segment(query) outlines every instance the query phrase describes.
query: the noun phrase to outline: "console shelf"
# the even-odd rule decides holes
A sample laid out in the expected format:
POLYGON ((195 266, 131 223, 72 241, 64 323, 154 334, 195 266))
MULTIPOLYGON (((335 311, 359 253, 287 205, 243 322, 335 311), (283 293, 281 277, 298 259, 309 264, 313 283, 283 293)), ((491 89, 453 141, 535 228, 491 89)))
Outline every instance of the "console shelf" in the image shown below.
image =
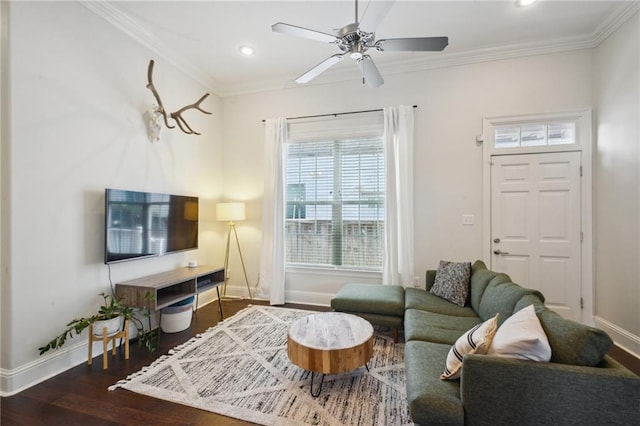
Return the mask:
POLYGON ((224 283, 224 268, 204 266, 186 267, 143 277, 115 284, 117 298, 125 305, 141 309, 145 308, 156 311, 186 299, 208 289, 216 288, 224 283), (154 297, 150 301, 146 296, 148 294, 154 297))

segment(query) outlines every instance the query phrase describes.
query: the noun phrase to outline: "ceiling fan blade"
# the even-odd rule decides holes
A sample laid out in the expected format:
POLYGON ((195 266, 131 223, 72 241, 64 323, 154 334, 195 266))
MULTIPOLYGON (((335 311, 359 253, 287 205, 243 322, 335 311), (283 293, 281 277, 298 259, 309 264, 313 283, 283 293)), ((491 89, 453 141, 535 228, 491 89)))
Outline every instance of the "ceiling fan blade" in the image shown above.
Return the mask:
POLYGON ((365 10, 359 23, 359 27, 368 32, 374 32, 377 27, 393 5, 395 0, 370 0, 365 10))
POLYGON ((448 37, 425 37, 421 38, 407 38, 385 39, 378 40, 376 43, 376 49, 383 51, 442 51, 448 44, 448 37))
POLYGON ((314 67, 305 73, 298 77, 295 81, 298 83, 306 83, 310 81, 329 68, 339 62, 344 58, 344 54, 335 54, 314 67))
POLYGON ((336 36, 329 34, 305 28, 289 24, 279 22, 272 25, 272 31, 290 35, 298 36, 323 42, 332 43, 336 43, 340 40, 336 36))
POLYGON ((372 88, 376 88, 382 85, 384 81, 376 66, 373 61, 369 55, 363 55, 362 58, 358 59, 357 63, 363 75, 364 81, 368 86, 372 88))

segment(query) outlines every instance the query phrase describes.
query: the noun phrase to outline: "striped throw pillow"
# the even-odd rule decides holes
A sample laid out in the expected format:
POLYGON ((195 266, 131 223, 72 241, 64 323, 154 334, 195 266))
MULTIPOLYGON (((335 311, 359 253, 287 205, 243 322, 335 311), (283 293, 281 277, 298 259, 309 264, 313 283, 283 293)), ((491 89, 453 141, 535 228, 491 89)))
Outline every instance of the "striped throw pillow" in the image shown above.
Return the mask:
POLYGON ((497 325, 498 313, 492 318, 475 326, 458 338, 448 353, 445 370, 439 378, 443 380, 454 380, 459 378, 462 365, 462 360, 465 354, 486 354, 490 346, 497 329, 497 325))

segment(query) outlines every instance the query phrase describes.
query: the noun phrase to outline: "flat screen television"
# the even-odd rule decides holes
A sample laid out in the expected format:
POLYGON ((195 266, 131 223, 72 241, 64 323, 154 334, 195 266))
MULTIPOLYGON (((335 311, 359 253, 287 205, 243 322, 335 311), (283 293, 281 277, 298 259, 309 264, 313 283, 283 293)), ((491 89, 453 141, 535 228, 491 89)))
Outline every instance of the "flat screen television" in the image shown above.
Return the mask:
POLYGON ((124 190, 106 188, 105 193, 105 263, 107 264, 194 249, 198 249, 198 215, 199 201, 198 197, 124 190))

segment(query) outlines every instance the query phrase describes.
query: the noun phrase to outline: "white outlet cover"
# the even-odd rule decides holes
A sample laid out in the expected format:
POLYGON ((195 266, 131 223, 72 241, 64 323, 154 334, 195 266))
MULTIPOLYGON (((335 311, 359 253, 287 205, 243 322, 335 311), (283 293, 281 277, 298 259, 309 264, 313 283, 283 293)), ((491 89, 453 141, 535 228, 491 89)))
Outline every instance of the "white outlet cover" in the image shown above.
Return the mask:
POLYGON ((465 225, 473 225, 474 223, 474 215, 470 214, 464 214, 466 215, 462 215, 462 224, 465 225))

